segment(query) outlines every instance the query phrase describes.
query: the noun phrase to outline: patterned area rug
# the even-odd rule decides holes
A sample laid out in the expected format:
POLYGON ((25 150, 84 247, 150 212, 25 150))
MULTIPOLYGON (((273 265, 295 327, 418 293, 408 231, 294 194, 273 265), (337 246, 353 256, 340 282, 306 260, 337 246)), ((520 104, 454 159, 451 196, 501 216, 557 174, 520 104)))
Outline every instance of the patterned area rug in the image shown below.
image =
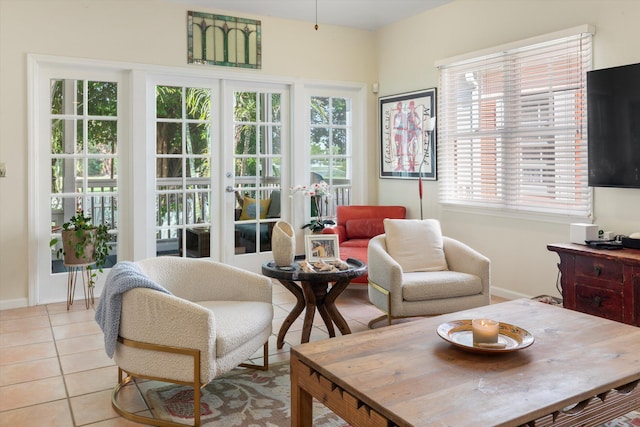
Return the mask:
MULTIPOLYGON (((271 365, 268 371, 260 371, 244 368, 238 368, 208 384, 203 390, 201 401, 201 422, 203 426, 250 426, 277 427, 290 425, 290 390, 289 361, 271 365)), ((169 385, 163 387, 149 390, 146 395, 153 408, 154 417, 180 423, 193 423, 193 389, 187 386, 169 385)), ((346 423, 323 405, 314 400, 313 415, 313 425, 323 427, 349 427, 346 423)))
POLYGON ((603 424, 601 427, 640 427, 640 411, 633 411, 623 416, 615 419, 609 422, 603 424))
POLYGON ((533 300, 552 305, 557 305, 561 306, 563 303, 562 299, 560 298, 547 295, 542 295, 532 298, 533 300))
MULTIPOLYGON (((201 403, 201 421, 203 426, 215 426, 288 427, 290 423, 290 389, 289 362, 284 362, 271 365, 269 371, 264 372, 243 368, 239 368, 215 380, 204 388, 201 403)), ((193 423, 193 388, 185 386, 169 385, 147 391, 147 398, 152 406, 154 417, 180 423, 193 423)), ((350 426, 323 405, 314 400, 313 415, 313 425, 317 427, 348 427, 350 426)), ((640 411, 632 411, 626 415, 601 425, 600 427, 640 427, 640 411)))

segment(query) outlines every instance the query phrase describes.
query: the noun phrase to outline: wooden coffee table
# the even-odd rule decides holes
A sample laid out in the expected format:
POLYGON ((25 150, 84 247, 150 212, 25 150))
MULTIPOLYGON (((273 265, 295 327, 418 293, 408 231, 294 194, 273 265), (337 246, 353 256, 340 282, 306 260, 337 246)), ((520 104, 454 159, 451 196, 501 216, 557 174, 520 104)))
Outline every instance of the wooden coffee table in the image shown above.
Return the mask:
POLYGON ((335 337, 334 323, 342 335, 351 334, 350 329, 346 321, 335 306, 335 300, 346 288, 352 279, 366 273, 367 269, 366 264, 359 260, 350 258, 345 261, 350 266, 347 270, 332 272, 303 272, 297 261, 305 260, 305 256, 296 256, 293 264, 285 269, 276 266, 274 261, 265 262, 262 266, 262 272, 265 276, 277 279, 297 298, 296 304, 283 323, 280 329, 277 340, 277 348, 281 349, 284 344, 284 338, 289 328, 301 313, 306 308, 301 343, 309 342, 313 319, 317 308, 327 328, 330 337, 335 337), (297 280, 301 285, 296 285, 297 280), (333 283, 330 289, 329 283, 333 283))
POLYGON ((640 407, 640 328, 578 312, 525 299, 497 304, 297 346, 291 350, 291 426, 311 426, 313 396, 353 426, 554 426, 597 425, 640 407), (525 329, 534 336, 535 342, 529 347, 510 352, 489 354, 472 352, 453 345, 437 335, 436 330, 443 322, 488 317, 525 329))

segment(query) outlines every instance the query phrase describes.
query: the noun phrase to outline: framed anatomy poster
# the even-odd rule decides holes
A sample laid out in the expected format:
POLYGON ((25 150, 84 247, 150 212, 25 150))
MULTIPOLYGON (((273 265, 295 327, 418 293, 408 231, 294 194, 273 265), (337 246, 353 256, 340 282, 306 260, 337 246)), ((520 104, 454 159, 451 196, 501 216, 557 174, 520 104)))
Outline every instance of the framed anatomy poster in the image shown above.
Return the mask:
POLYGON ((428 180, 436 180, 436 88, 383 97, 379 97, 380 149, 380 178, 386 178, 411 179, 421 177, 428 180))

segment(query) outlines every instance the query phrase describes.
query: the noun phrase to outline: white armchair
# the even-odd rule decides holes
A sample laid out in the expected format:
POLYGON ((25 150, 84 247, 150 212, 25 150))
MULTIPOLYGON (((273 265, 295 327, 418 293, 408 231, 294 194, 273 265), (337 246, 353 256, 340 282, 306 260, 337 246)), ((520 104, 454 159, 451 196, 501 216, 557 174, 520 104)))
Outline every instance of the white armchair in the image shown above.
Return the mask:
POLYGON ((470 247, 454 239, 442 236, 442 246, 446 260, 446 269, 435 271, 419 271, 405 272, 398 261, 391 256, 387 249, 387 235, 383 234, 375 237, 369 242, 368 250, 369 296, 370 301, 386 314, 369 321, 369 327, 386 318, 389 325, 394 318, 435 315, 453 312, 490 304, 490 260, 470 247))
POLYGON ((194 386, 195 425, 199 426, 200 387, 239 365, 268 370, 268 339, 271 334, 273 314, 271 280, 263 276, 209 260, 171 257, 158 257, 137 262, 145 276, 164 287, 170 294, 147 288, 135 288, 123 293, 119 334, 115 349, 114 359, 119 369, 118 382, 112 397, 112 405, 119 414, 134 421, 155 425, 181 425, 145 417, 127 412, 117 402, 118 391, 134 378, 152 379, 194 386), (242 363, 262 347, 264 348, 264 365, 247 365, 242 363))

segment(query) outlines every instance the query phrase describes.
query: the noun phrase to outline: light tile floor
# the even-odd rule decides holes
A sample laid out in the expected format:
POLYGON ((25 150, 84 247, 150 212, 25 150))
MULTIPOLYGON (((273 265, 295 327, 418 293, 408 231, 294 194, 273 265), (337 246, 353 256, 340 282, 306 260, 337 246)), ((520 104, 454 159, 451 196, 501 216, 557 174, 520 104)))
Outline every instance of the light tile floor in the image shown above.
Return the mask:
MULTIPOLYGON (((94 319, 95 309, 85 309, 84 300, 78 299, 68 312, 64 303, 0 311, 0 427, 31 426, 69 427, 76 426, 110 427, 139 425, 121 417, 112 409, 110 396, 117 379, 117 368, 104 351, 103 335, 94 319)), ((283 321, 295 303, 295 297, 280 284, 274 281, 273 294, 274 312, 273 333, 269 343, 269 363, 288 360, 290 346, 301 343, 302 316, 293 324, 285 338, 285 347, 280 350, 276 349, 276 336, 283 321)), ((354 333, 367 329, 368 321, 380 315, 380 311, 368 302, 366 286, 352 284, 335 302, 354 333)), ((145 400, 136 388, 126 388, 118 396, 128 409, 149 413, 145 400)), ((320 317, 316 315, 310 341, 328 339, 328 333, 320 317)), ((256 363, 262 363, 262 349, 254 355, 256 363)))

